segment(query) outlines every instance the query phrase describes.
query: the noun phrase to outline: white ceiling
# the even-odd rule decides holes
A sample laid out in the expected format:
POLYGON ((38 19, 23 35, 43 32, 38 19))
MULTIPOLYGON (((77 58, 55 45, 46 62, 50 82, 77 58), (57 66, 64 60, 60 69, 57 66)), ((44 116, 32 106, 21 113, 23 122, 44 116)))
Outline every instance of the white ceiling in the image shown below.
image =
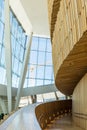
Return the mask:
POLYGON ((20 0, 25 11, 27 15, 32 26, 32 31, 33 29, 34 34, 39 35, 41 35, 49 37, 49 28, 48 15, 47 4, 47 0, 20 0))

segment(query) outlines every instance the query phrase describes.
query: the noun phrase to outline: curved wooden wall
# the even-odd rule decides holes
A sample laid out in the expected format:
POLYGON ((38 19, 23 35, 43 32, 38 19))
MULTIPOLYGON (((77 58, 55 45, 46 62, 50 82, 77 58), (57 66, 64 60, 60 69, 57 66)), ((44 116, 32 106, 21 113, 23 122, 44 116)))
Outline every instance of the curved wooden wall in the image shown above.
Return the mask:
POLYGON ((51 120, 52 120, 56 117, 60 117, 66 114, 70 113, 71 115, 72 104, 72 100, 63 100, 59 101, 55 101, 41 104, 40 105, 36 107, 35 111, 37 119, 42 129, 46 128, 47 124, 49 124, 51 120))
POLYGON ((77 85, 75 89, 74 89, 72 101, 73 103, 72 102, 73 106, 73 119, 75 124, 80 127, 86 130, 87 130, 87 74, 85 74, 85 75, 80 81, 77 85))
POLYGON ((71 114, 72 104, 72 100, 66 100, 62 101, 63 100, 59 101, 54 101, 46 103, 40 104, 36 103, 38 104, 33 104, 25 107, 21 109, 20 109, 13 114, 9 116, 7 120, 6 120, 1 124, 0 125, 0 130, 14 130, 12 129, 19 130, 23 130, 21 129, 26 130, 24 129, 29 130, 41 130, 45 128, 46 128, 47 124, 51 122, 50 121, 54 119, 56 116, 60 118, 60 117, 69 113, 70 114, 71 114))
MULTIPOLYGON (((62 92, 67 95, 72 95, 74 89, 76 85, 79 81, 84 75, 87 71, 87 1, 85 0, 59 0, 54 0, 54 1, 51 8, 51 12, 49 12, 50 17, 51 15, 51 20, 55 25, 51 26, 53 25, 50 23, 51 25, 50 27, 54 29, 51 30, 50 28, 51 35, 53 56, 54 72, 55 78, 55 83, 58 89, 62 92), (58 5, 54 8, 53 6, 55 2, 55 1, 58 2, 56 3, 60 2, 60 6, 57 4, 56 5, 58 5), (55 16, 57 16, 55 21, 55 16), (54 14, 54 18, 53 16, 54 14), (52 31, 53 30, 55 31, 52 31)), ((50 4, 48 7, 49 8, 50 4)))

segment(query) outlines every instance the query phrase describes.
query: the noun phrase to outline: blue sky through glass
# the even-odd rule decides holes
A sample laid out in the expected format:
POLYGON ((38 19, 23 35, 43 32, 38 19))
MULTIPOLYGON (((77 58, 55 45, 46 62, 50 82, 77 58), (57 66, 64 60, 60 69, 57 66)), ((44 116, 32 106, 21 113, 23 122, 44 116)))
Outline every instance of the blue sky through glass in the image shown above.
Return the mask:
MULTIPOLYGON (((27 75, 25 80, 25 84, 24 87, 29 87, 33 86, 44 85, 54 83, 53 67, 52 62, 52 52, 51 43, 49 38, 37 37, 33 36, 31 49, 30 56, 30 60, 28 66, 28 70, 27 75)), ((14 87, 18 87, 20 77, 21 73, 22 65, 23 64, 26 47, 26 42, 28 38, 25 34, 25 33, 22 27, 19 22, 11 10, 10 12, 10 18, 11 36, 12 54, 12 86, 14 87)), ((5 55, 4 40, 4 0, 0 0, 0 72, 2 75, 2 77, 0 77, 0 83, 3 84, 7 84, 6 79, 5 59, 5 55)))
POLYGON ((41 85, 45 85, 54 83, 54 75, 53 71, 52 58, 52 54, 51 45, 50 38, 46 38, 38 37, 33 36, 32 41, 31 49, 30 54, 30 58, 28 70, 29 76, 27 76, 26 80, 27 80, 24 85, 24 87, 32 87, 41 85))
MULTIPOLYGON (((27 38, 24 31, 22 27, 15 16, 11 10, 10 11, 10 20, 11 38, 12 54, 12 86, 14 87, 18 87, 19 79, 21 72, 22 66, 24 59, 25 52, 26 46, 26 40, 27 38)), ((7 84, 6 80, 6 76, 5 61, 5 54, 4 39, 4 0, 0 0, 0 74, 3 76, 0 76, 0 84, 7 84)))
POLYGON ((26 42, 27 38, 24 31, 22 27, 12 12, 10 12, 10 18, 11 32, 11 37, 12 51, 12 73, 13 71, 12 76, 12 86, 14 87, 18 87, 20 75, 21 75, 22 64, 23 64, 25 52, 26 46, 26 42))

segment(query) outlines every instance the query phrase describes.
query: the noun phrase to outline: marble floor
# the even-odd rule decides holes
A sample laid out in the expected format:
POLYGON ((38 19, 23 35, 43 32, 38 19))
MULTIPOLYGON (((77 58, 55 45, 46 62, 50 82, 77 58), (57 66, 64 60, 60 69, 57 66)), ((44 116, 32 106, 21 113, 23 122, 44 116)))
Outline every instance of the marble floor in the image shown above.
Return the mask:
POLYGON ((44 130, 84 130, 76 126, 72 123, 72 119, 71 116, 67 116, 65 117, 64 117, 60 119, 55 119, 55 120, 50 123, 52 124, 49 124, 47 128, 44 130))

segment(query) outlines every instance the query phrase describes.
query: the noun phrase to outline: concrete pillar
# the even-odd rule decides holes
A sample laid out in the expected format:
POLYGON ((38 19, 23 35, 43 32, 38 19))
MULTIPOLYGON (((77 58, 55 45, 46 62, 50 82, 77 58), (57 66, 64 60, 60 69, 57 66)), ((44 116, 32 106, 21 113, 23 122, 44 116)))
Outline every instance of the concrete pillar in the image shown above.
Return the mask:
POLYGON ((11 42, 10 27, 10 11, 9 4, 9 0, 5 0, 5 55, 6 69, 7 83, 7 90, 8 104, 8 112, 9 114, 12 110, 12 89, 11 91, 12 85, 12 59, 11 54, 12 56, 11 47, 11 42))
POLYGON ((30 40, 28 44, 27 45, 25 55, 22 69, 21 73, 21 77, 20 77, 18 89, 17 94, 16 100, 15 109, 17 109, 19 105, 21 94, 23 87, 26 76, 27 69, 28 65, 29 58, 30 56, 30 52, 32 40, 32 37, 33 33, 31 32, 30 40))

